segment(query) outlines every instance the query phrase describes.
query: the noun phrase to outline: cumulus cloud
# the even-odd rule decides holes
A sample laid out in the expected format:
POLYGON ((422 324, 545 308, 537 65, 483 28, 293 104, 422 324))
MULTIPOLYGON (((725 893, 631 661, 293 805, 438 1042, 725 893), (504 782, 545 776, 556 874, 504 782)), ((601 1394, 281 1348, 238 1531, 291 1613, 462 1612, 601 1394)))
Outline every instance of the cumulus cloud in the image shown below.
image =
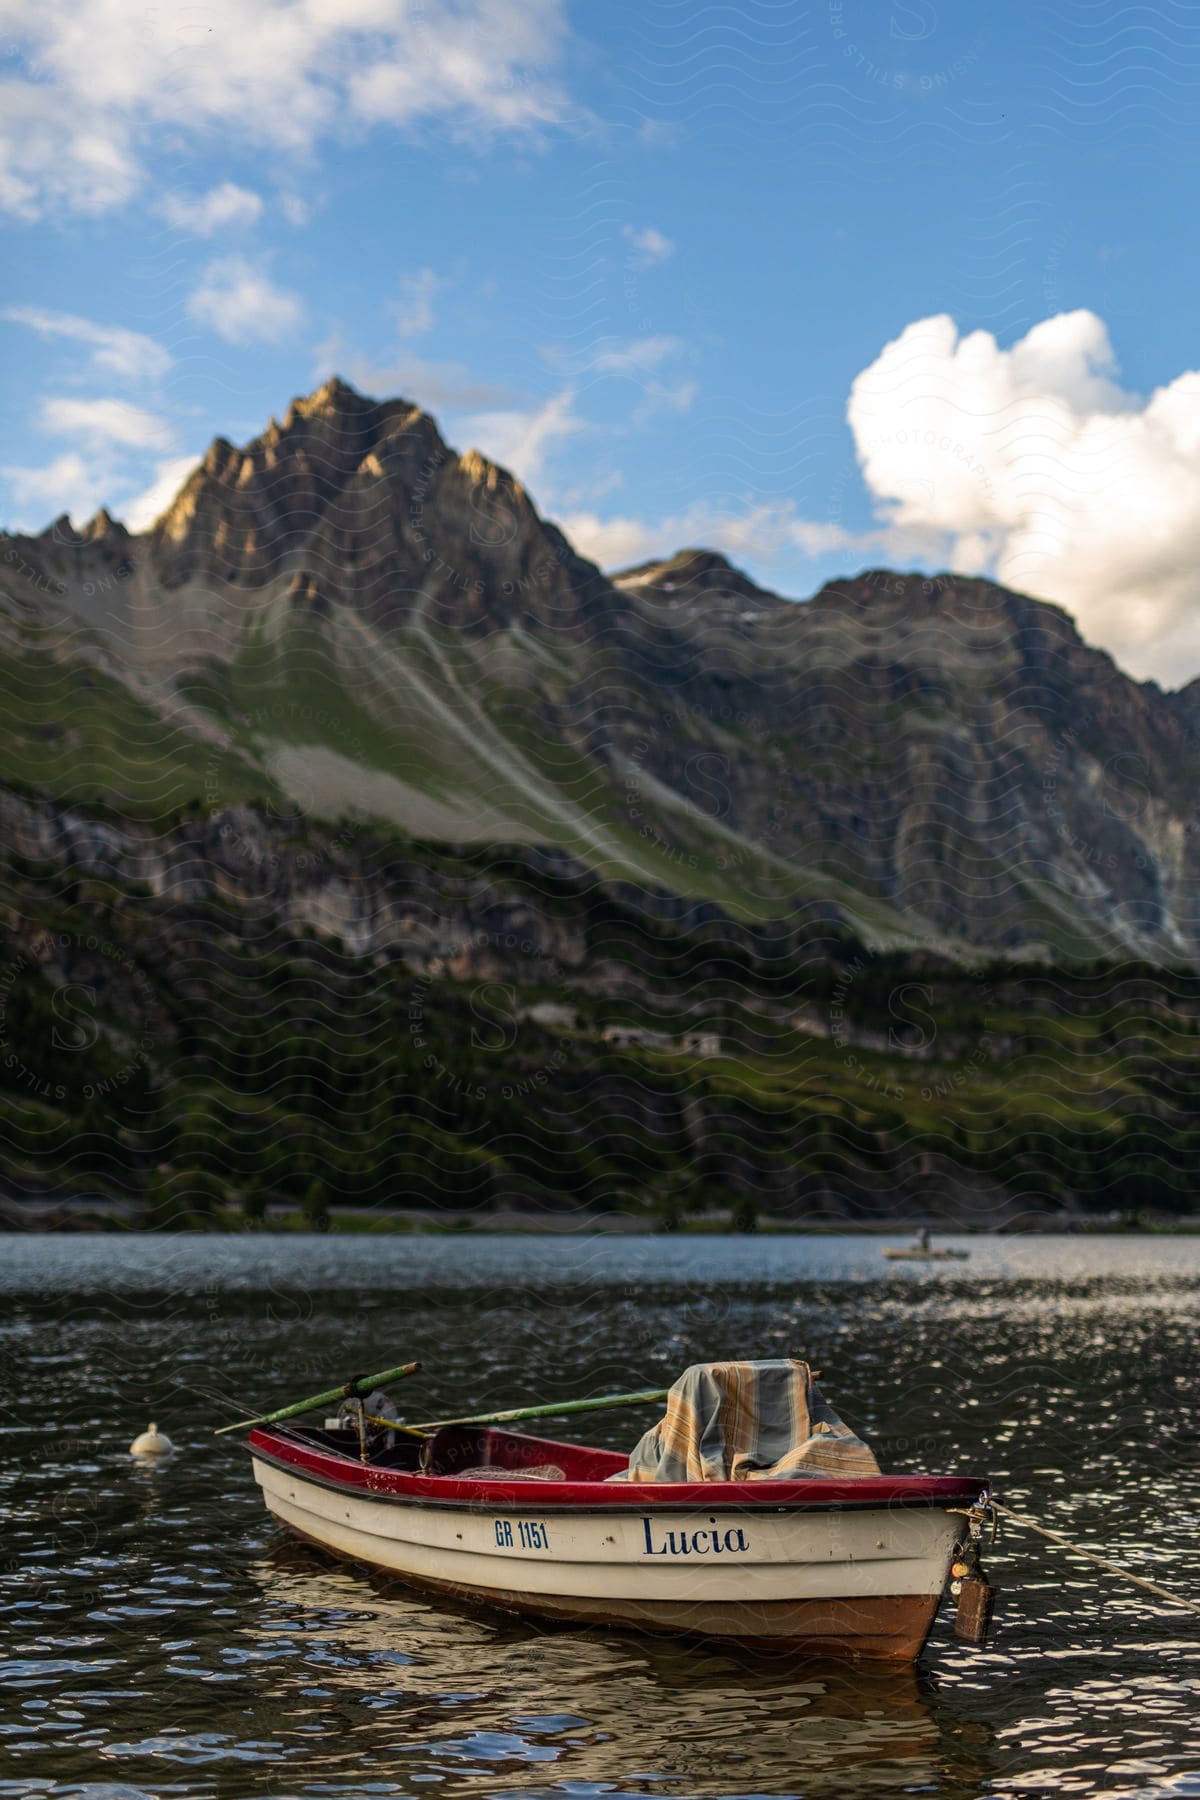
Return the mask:
POLYGON ((630 258, 637 267, 647 269, 665 262, 674 254, 676 246, 670 238, 652 226, 636 227, 626 224, 621 233, 631 246, 630 258))
POLYGON ((510 471, 528 487, 541 477, 553 446, 585 429, 583 423, 574 412, 574 392, 567 388, 537 408, 500 410, 475 414, 464 422, 468 443, 477 446, 484 455, 510 471))
POLYGON ((41 402, 37 422, 45 433, 71 439, 71 447, 42 465, 7 465, 0 470, 3 481, 3 524, 10 529, 38 531, 53 517, 66 513, 79 525, 104 505, 120 516, 126 511, 122 497, 136 489, 149 452, 158 452, 160 473, 174 442, 174 430, 167 419, 115 397, 85 399, 71 396, 49 396, 41 402))
POLYGON ((4 515, 6 527, 20 531, 38 531, 53 518, 65 513, 79 524, 92 515, 111 497, 112 466, 70 450, 41 466, 4 465, 0 470, 4 483, 4 515))
POLYGON ((635 376, 644 376, 659 368, 664 361, 679 354, 685 348, 678 338, 666 334, 624 341, 609 340, 582 359, 581 367, 589 373, 635 376))
POLYGON ((746 503, 738 507, 723 508, 702 502, 653 522, 622 516, 604 518, 589 510, 576 511, 561 518, 562 529, 580 552, 606 569, 616 570, 659 557, 665 557, 688 545, 718 550, 735 562, 756 568, 800 554, 813 557, 840 551, 860 553, 872 541, 836 525, 798 518, 793 502, 780 500, 746 503))
POLYGON ((6 309, 3 315, 6 320, 26 326, 44 337, 56 337, 85 344, 90 349, 92 367, 96 372, 117 375, 133 383, 147 383, 160 380, 173 365, 169 351, 148 336, 125 328, 101 325, 78 316, 30 306, 14 306, 6 309))
POLYGON ((169 224, 199 236, 211 236, 219 230, 250 226, 257 222, 263 211, 263 201, 259 195, 226 180, 196 197, 172 193, 164 196, 160 203, 160 211, 169 224))
POLYGON ((946 315, 910 324, 853 383, 847 413, 865 482, 877 503, 888 547, 906 560, 944 561, 966 572, 989 572, 1005 584, 1068 606, 1088 638, 1109 650, 1133 673, 1174 682, 1200 665, 1200 372, 1187 372, 1145 398, 1124 388, 1105 324, 1090 311, 1077 311, 1048 318, 1007 350, 984 330, 962 335, 946 315))
MULTIPOLYGON (((60 84, 51 79, 31 80, 18 76, 0 81, 0 209, 29 222, 49 211, 68 210, 84 214, 102 213, 130 200, 141 181, 141 169, 131 149, 128 122, 87 93, 86 77, 81 70, 71 81, 60 84)), ((47 11, 30 5, 25 9, 7 7, 6 32, 19 44, 24 44, 29 61, 37 67, 47 11)))
POLYGON ((316 0, 301 6, 290 0, 214 0, 174 16, 113 0, 7 0, 3 22, 11 72, 0 85, 0 207, 29 220, 56 208, 95 213, 126 203, 144 183, 156 143, 233 132, 239 142, 304 157, 318 138, 376 124, 409 130, 433 124, 462 140, 494 133, 531 134, 566 115, 567 105, 558 77, 567 33, 565 0, 383 0, 316 0))
POLYGON ((590 509, 566 513, 559 521, 561 528, 571 543, 580 553, 606 570, 617 570, 658 557, 668 557, 681 540, 675 535, 675 520, 650 523, 625 516, 603 518, 590 509))
POLYGON ((207 326, 228 342, 240 345, 281 340, 299 324, 304 312, 298 296, 276 286, 261 267, 238 255, 211 260, 204 271, 199 285, 188 299, 188 313, 196 322, 207 326))
POLYGON ((188 477, 196 466, 197 458, 190 456, 174 456, 161 460, 149 485, 123 502, 121 510, 124 521, 132 532, 146 531, 171 503, 188 477))
POLYGON ((40 420, 43 429, 56 435, 71 436, 97 447, 112 446, 143 449, 168 444, 173 436, 173 428, 166 420, 144 409, 117 398, 85 399, 53 396, 42 401, 40 420))

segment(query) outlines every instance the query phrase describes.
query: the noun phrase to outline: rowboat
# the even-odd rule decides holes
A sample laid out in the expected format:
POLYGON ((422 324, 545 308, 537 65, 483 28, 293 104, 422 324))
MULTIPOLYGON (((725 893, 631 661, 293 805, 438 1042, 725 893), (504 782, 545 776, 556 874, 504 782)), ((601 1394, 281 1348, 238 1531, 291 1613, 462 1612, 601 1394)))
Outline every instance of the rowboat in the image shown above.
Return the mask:
POLYGON ((909 1248, 884 1248, 883 1255, 887 1260, 933 1261, 968 1260, 970 1255, 970 1251, 957 1249, 929 1249, 918 1247, 909 1248))
POLYGON ((290 1423, 257 1425, 246 1441, 267 1507, 288 1532, 329 1552, 400 1578, 409 1585, 535 1617, 705 1637, 767 1649, 903 1663, 915 1661, 932 1627, 956 1548, 966 1539, 966 1513, 988 1495, 981 1478, 930 1476, 642 1483, 621 1481, 628 1459, 617 1453, 490 1426, 446 1425, 419 1442, 403 1437, 363 1459, 356 1430, 290 1423))

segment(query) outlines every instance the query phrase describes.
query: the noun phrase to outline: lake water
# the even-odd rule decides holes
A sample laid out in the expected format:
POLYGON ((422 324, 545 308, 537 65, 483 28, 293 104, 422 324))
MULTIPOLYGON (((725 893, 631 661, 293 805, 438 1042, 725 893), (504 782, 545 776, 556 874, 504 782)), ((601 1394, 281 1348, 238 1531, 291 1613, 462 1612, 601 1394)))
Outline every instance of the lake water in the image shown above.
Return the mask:
MULTIPOLYGON (((891 1470, 990 1473, 1007 1503, 1197 1599, 1200 1239, 1058 1238, 971 1240, 968 1264, 888 1267, 868 1238, 482 1238, 12 1237, 0 1241, 0 1339, 3 1379, 0 1796, 312 1796, 531 1796, 1200 1796, 1200 1621, 1006 1527, 990 1568, 1003 1590, 989 1649, 957 1645, 944 1611, 918 1672, 842 1675, 596 1630, 553 1630, 417 1598, 288 1543, 265 1516, 243 1451, 211 1427, 369 1369, 419 1356, 426 1366, 406 1397, 420 1416, 665 1383, 695 1359, 792 1353, 812 1359, 835 1403, 891 1470), (153 1417, 179 1447, 161 1468, 131 1462, 126 1445, 153 1417)), ((592 1441, 628 1448, 649 1419, 622 1411, 577 1422, 592 1441)))

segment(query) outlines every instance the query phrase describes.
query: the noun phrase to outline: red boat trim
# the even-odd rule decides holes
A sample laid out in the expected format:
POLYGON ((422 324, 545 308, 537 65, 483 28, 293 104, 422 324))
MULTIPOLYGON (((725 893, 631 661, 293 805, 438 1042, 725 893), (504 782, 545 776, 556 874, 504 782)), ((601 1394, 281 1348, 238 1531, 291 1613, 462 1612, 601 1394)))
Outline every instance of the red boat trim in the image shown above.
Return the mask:
POLYGON ((988 1488, 987 1478, 948 1476, 886 1476, 844 1480, 815 1480, 612 1484, 602 1481, 471 1481, 378 1467, 302 1442, 277 1429, 256 1428, 246 1442, 252 1456, 323 1487, 378 1502, 473 1511, 524 1511, 543 1516, 551 1513, 729 1509, 787 1511, 821 1511, 887 1507, 970 1505, 988 1488))

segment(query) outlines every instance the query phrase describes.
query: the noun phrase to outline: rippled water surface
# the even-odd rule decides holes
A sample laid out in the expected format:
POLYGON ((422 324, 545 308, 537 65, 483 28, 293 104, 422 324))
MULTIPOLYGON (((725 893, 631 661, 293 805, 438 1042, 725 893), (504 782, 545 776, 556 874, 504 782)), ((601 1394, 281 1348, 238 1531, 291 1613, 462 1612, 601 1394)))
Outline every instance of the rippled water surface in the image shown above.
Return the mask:
MULTIPOLYGON (((956 1644, 944 1613, 918 1671, 868 1677, 591 1630, 554 1630, 424 1600, 288 1543, 266 1518, 238 1441, 212 1437, 212 1425, 413 1354, 426 1364, 407 1397, 419 1416, 662 1383, 695 1359, 793 1353, 813 1359, 836 1403, 892 1470, 991 1473, 1007 1502, 1197 1599, 1200 1240, 1118 1238, 973 1240, 968 1264, 887 1267, 876 1242, 859 1238, 58 1238, 0 1239, 4 1513, 0 1623, 0 1796, 394 1796, 450 1792, 484 1796, 1200 1795, 1200 1621, 1007 1528, 991 1564, 1003 1591, 991 1648, 975 1652, 956 1644), (163 1467, 132 1463, 125 1447, 153 1416, 179 1448, 163 1467)), ((577 1422, 592 1441, 628 1447, 648 1420, 615 1412, 577 1422)))

